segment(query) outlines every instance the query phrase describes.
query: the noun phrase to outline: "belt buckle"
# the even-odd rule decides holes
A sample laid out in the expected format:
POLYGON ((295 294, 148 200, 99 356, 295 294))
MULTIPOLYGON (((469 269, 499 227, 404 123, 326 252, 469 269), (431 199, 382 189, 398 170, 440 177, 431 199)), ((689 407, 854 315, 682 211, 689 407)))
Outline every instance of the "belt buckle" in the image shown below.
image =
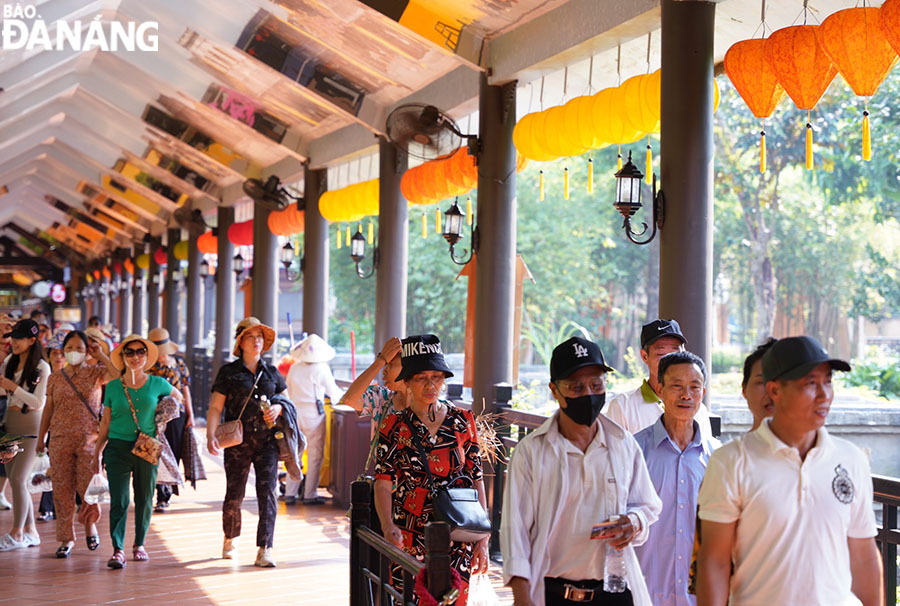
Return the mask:
POLYGON ((576 602, 587 602, 593 600, 594 594, 594 589, 580 588, 570 584, 564 584, 564 590, 563 597, 568 600, 576 602))

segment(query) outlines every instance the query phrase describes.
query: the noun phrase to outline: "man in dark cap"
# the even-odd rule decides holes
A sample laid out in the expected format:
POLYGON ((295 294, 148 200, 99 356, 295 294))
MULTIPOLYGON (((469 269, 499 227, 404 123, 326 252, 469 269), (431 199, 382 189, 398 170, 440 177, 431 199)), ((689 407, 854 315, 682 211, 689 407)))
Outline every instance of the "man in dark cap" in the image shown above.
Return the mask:
MULTIPOLYGON (((660 359, 667 354, 684 350, 687 341, 682 332, 679 323, 675 320, 657 319, 643 325, 641 332, 640 353, 641 360, 648 367, 649 377, 637 388, 629 392, 620 393, 611 399, 602 413, 633 434, 653 424, 658 420, 664 409, 660 396, 661 388, 657 372, 660 359)), ((695 418, 704 437, 712 437, 708 409, 701 403, 695 418)))
POLYGON ((504 582, 512 588, 516 606, 551 606, 573 604, 608 604, 618 606, 651 606, 651 601, 633 547, 646 541, 650 525, 658 518, 662 504, 655 491, 637 443, 629 433, 599 414, 605 401, 607 366, 599 346, 584 338, 572 337, 555 348, 551 358, 549 387, 560 408, 558 412, 518 443, 512 454, 506 480, 500 533, 504 582), (627 587, 623 592, 606 592, 603 581, 608 544, 622 551, 627 587))
POLYGON ((877 606, 884 604, 882 563, 874 539, 876 528, 872 507, 873 485, 867 456, 851 442, 830 435, 824 426, 833 399, 832 372, 851 370, 848 362, 830 357, 820 343, 810 336, 784 338, 774 343, 761 359, 767 391, 774 405, 774 415, 755 430, 736 439, 712 453, 698 498, 702 539, 698 561, 698 606, 765 604, 817 606, 829 604, 877 606))

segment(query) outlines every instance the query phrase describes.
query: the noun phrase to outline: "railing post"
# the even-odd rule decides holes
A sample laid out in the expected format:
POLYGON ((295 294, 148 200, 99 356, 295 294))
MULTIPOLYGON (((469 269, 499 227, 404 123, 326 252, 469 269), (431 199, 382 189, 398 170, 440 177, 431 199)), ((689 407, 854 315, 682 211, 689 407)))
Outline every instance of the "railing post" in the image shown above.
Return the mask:
POLYGON ((881 552, 884 570, 884 579, 885 599, 886 605, 891 606, 896 604, 897 592, 897 545, 891 542, 887 539, 888 531, 897 528, 898 518, 898 509, 897 505, 883 503, 882 510, 882 528, 886 539, 881 541, 881 552))
POLYGON ((450 542, 450 526, 444 522, 429 522, 425 528, 425 546, 426 550, 425 563, 427 574, 427 584, 428 590, 439 602, 452 586, 452 578, 450 570, 450 560, 449 556, 450 542))
POLYGON ((367 481, 354 481, 351 486, 351 503, 350 516, 351 526, 350 549, 350 606, 362 606, 363 602, 362 588, 363 584, 361 548, 361 542, 357 536, 357 530, 366 525, 370 517, 371 487, 367 481))
MULTIPOLYGON (((489 550, 491 559, 501 561, 499 532, 506 468, 506 461, 500 458, 493 467, 493 479, 489 493, 488 505, 492 528, 489 550)), ((510 434, 509 424, 504 420, 504 412, 510 410, 510 402, 512 395, 512 386, 506 383, 499 383, 494 385, 494 396, 495 410, 498 415, 498 419, 494 426, 498 439, 508 438, 510 434)))

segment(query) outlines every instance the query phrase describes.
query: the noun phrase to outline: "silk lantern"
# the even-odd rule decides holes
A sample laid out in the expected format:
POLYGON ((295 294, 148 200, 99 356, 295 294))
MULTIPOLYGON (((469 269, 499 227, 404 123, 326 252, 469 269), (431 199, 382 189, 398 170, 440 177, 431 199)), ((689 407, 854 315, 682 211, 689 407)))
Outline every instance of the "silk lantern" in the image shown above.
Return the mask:
POLYGON ((200 235, 197 240, 197 250, 203 254, 209 254, 216 255, 218 246, 217 239, 211 230, 200 235))
POLYGON ((163 247, 159 247, 154 251, 153 256, 154 260, 158 266, 162 266, 167 265, 167 256, 166 251, 163 247))
POLYGON ((123 261, 123 266, 126 272, 133 275, 135 272, 135 265, 131 258, 126 258, 124 262, 123 261))
POLYGON ((725 71, 733 85, 753 114, 761 119, 762 125, 760 144, 760 172, 766 172, 766 145, 764 119, 770 117, 785 94, 785 90, 778 81, 776 73, 765 55, 765 39, 751 39, 735 43, 727 51, 724 60, 725 71))
POLYGON ((227 231, 227 236, 230 242, 236 246, 249 245, 253 244, 253 219, 246 221, 232 224, 227 231))
POLYGON ((150 265, 150 255, 146 253, 138 255, 136 259, 136 266, 141 269, 145 270, 149 269, 150 265))
POLYGON ((764 45, 764 51, 768 62, 774 71, 779 83, 798 108, 807 111, 806 138, 806 167, 811 170, 813 166, 813 152, 812 147, 813 133, 810 116, 810 112, 817 104, 837 74, 837 70, 831 60, 818 40, 818 25, 799 25, 783 28, 771 33, 764 45))
POLYGON ((880 9, 880 15, 882 32, 895 51, 900 54, 900 0, 885 0, 880 9))
POLYGON ((180 261, 187 260, 189 250, 188 241, 180 241, 174 245, 173 250, 173 254, 174 258, 180 261))
POLYGON ((898 57, 884 33, 881 26, 882 16, 879 8, 865 6, 837 11, 823 21, 819 30, 821 44, 845 80, 857 96, 867 97, 863 114, 862 141, 862 158, 867 161, 871 159, 871 150, 868 111, 868 100, 877 90, 897 61, 898 57))

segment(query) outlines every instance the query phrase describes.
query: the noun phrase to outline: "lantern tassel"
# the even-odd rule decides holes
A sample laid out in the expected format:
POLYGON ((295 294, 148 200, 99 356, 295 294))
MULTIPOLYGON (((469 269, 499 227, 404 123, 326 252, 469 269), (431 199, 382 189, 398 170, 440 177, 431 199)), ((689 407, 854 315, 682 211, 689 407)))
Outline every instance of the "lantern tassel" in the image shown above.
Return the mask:
POLYGON ((422 237, 423 239, 427 239, 427 218, 425 213, 423 210, 422 215, 422 237))
POLYGON ((436 214, 435 233, 439 235, 442 233, 442 217, 440 208, 438 207, 436 210, 436 214))
POLYGON ((473 222, 472 208, 472 204, 471 197, 467 197, 466 206, 466 216, 467 223, 470 227, 473 222))
POLYGON ((374 226, 373 221, 370 220, 368 227, 368 244, 371 245, 374 243, 374 226))
POLYGON ((593 165, 592 158, 589 158, 588 161, 587 187, 587 192, 592 195, 593 189, 594 182, 593 175, 593 165))
POLYGON ((342 246, 342 240, 343 240, 340 226, 338 226, 337 229, 336 247, 339 251, 340 250, 342 246))
POLYGON ((869 113, 866 109, 863 114, 862 139, 862 157, 864 161, 871 161, 871 147, 870 134, 869 113))
POLYGON ((564 199, 569 201, 569 172, 567 166, 564 169, 564 199))
POLYGON ((345 245, 350 248, 351 240, 351 229, 350 225, 347 225, 346 232, 346 238, 345 245))
POLYGON ((543 202, 545 198, 544 179, 544 174, 542 169, 539 173, 539 201, 543 202))
POLYGON ((645 177, 645 182, 650 185, 652 181, 652 150, 650 144, 648 143, 646 150, 645 177))
POLYGON ((760 172, 762 173, 766 172, 767 168, 766 141, 766 134, 763 129, 760 133, 760 172))
POLYGON ((806 123, 806 166, 807 170, 813 170, 814 165, 813 148, 813 131, 811 123, 806 123))

